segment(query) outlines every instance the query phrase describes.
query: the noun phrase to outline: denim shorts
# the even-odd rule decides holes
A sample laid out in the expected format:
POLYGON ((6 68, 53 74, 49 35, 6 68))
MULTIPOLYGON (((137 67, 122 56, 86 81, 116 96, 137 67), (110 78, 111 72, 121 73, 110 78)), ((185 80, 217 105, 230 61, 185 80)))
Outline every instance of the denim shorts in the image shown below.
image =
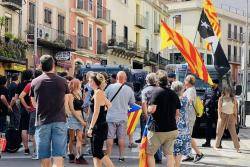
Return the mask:
POLYGON ((77 130, 83 131, 83 127, 84 128, 81 123, 77 120, 78 119, 73 116, 69 116, 67 119, 67 123, 68 129, 71 129, 76 131, 77 130))
POLYGON ((29 135, 34 135, 35 133, 35 126, 36 112, 34 111, 30 113, 29 128, 29 135))
POLYGON ((66 155, 67 141, 67 127, 65 122, 54 122, 56 123, 52 123, 39 126, 36 127, 35 136, 36 142, 37 154, 39 159, 44 159, 54 157, 62 157, 66 155))

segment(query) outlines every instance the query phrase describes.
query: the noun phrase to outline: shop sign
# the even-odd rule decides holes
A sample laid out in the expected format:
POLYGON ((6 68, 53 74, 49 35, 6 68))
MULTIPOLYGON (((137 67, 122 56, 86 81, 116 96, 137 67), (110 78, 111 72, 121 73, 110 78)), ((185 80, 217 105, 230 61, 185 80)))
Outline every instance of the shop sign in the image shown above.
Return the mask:
POLYGON ((55 55, 55 59, 58 61, 70 61, 71 59, 71 53, 66 51, 64 52, 59 52, 55 55))

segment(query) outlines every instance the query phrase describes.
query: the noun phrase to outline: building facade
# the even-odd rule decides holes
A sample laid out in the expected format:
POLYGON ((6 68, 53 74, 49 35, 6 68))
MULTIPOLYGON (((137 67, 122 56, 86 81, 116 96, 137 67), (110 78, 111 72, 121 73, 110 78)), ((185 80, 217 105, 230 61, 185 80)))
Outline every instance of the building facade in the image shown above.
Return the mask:
POLYGON ((112 65, 117 64, 122 64, 135 69, 145 69, 148 71, 156 70, 157 63, 160 62, 161 64, 165 63, 163 56, 159 56, 159 62, 157 56, 159 55, 160 49, 159 27, 160 19, 165 19, 168 17, 166 5, 160 4, 158 0, 136 0, 132 1, 122 0, 108 0, 107 3, 108 7, 111 11, 111 13, 115 13, 115 15, 111 15, 111 24, 107 28, 108 49, 107 56, 108 64, 112 65))
POLYGON ((22 19, 21 21, 22 0, 7 0, 3 1, 1 0, 0 3, 0 75, 5 75, 9 76, 13 73, 17 73, 26 69, 26 62, 27 62, 25 58, 26 50, 28 46, 25 42, 26 41, 21 40, 21 27, 22 19))
POLYGON ((76 64, 80 65, 83 64, 94 64, 98 63, 99 64, 106 61, 106 57, 105 55, 107 46, 106 43, 107 39, 106 38, 106 26, 110 24, 110 14, 111 14, 109 9, 107 9, 107 4, 106 0, 71 0, 69 5, 70 9, 70 31, 72 35, 76 37, 75 45, 77 50, 72 54, 74 60, 72 63, 74 69, 76 64))
MULTIPOLYGON (((243 38, 245 30, 246 30, 245 25, 246 24, 245 20, 244 12, 240 11, 230 10, 230 7, 225 8, 223 5, 216 7, 221 28, 222 34, 221 39, 221 43, 224 51, 228 59, 231 66, 231 74, 233 82, 238 82, 238 73, 240 69, 241 62, 243 49, 242 48, 243 42, 244 42, 243 38)), ((202 1, 198 0, 186 1, 180 1, 172 0, 174 1, 163 0, 168 7, 169 11, 170 17, 168 24, 189 39, 196 46, 203 57, 206 64, 212 64, 213 60, 212 53, 206 50, 205 45, 205 41, 201 39, 200 35, 197 32, 199 22, 202 9, 202 1)), ((171 63, 180 63, 184 62, 184 60, 179 52, 173 47, 166 50, 169 52, 170 58, 171 63)))

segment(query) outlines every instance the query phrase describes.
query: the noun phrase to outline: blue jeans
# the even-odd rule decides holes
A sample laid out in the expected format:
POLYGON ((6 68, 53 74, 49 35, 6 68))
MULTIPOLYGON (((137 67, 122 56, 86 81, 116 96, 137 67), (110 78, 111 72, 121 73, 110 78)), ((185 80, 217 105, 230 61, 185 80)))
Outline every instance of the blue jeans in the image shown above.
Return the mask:
POLYGON ((62 122, 54 122, 56 123, 52 123, 39 126, 36 127, 35 137, 36 141, 37 154, 39 159, 44 159, 54 157, 62 157, 66 155, 67 141, 67 130, 66 123, 62 122))
POLYGON ((162 147, 160 147, 157 151, 155 155, 154 154, 155 160, 160 161, 162 161, 162 147))

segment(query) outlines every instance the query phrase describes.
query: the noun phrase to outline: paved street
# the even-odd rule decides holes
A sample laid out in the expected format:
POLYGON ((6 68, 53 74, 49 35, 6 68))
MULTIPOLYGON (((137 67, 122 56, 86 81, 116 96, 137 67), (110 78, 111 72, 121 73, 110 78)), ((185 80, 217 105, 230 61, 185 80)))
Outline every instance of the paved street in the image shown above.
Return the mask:
MULTIPOLYGON (((233 145, 231 141, 223 141, 223 149, 219 151, 216 151, 211 148, 201 148, 203 153, 205 154, 205 158, 197 164, 189 163, 182 163, 184 167, 198 166, 225 167, 248 167, 250 166, 249 162, 250 158, 250 116, 248 116, 247 121, 247 129, 241 129, 239 134, 241 141, 241 147, 242 153, 240 154, 233 150, 233 145)), ((39 161, 35 160, 31 160, 29 156, 23 156, 23 149, 20 149, 18 153, 12 154, 4 154, 0 162, 0 167, 28 167, 26 166, 35 167, 39 167, 39 161)), ((116 166, 121 167, 138 167, 138 148, 132 149, 126 148, 126 162, 122 163, 118 162, 118 147, 115 145, 113 154, 112 159, 116 166)), ((89 163, 88 167, 92 166, 92 160, 90 156, 85 157, 89 163)), ((75 167, 80 165, 68 164, 67 162, 66 165, 68 167, 75 167)), ((198 145, 204 142, 204 139, 198 139, 198 145)), ((138 128, 136 133, 135 140, 137 138, 139 129, 138 128)), ((165 164, 166 160, 164 157, 163 164, 165 164)), ((157 165, 160 167, 165 166, 163 165, 157 165)))

